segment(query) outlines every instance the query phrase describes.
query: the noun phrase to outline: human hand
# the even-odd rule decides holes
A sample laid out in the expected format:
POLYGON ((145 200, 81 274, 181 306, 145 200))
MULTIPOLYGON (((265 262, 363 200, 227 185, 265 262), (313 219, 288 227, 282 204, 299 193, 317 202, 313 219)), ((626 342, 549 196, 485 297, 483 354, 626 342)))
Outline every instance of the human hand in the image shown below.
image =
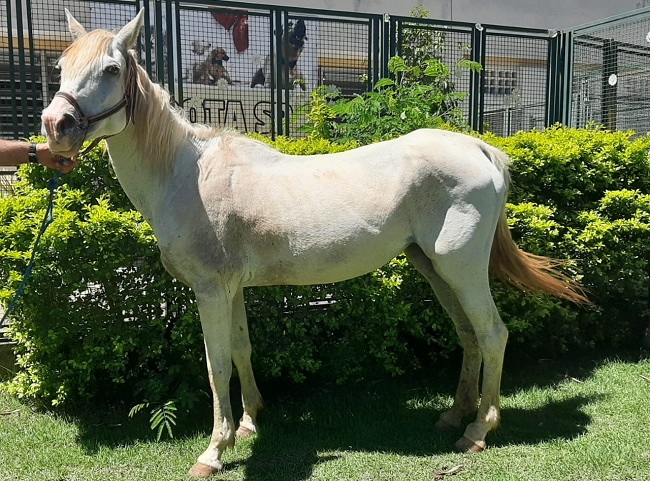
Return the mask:
POLYGON ((47 144, 37 144, 37 157, 39 164, 40 164, 52 169, 57 170, 64 174, 68 173, 74 169, 78 164, 77 160, 73 158, 71 159, 66 158, 53 154, 48 148, 47 144))

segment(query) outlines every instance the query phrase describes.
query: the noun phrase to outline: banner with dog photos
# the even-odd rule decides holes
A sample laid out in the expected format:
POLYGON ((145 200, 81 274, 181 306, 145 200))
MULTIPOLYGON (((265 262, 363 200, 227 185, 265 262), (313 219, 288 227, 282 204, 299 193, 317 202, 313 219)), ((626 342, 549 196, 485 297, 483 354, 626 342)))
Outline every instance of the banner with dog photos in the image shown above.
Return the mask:
MULTIPOLYGON (((180 45, 180 59, 176 54, 169 56, 165 45, 163 51, 166 75, 170 57, 174 63, 174 83, 183 85, 183 99, 175 99, 187 112, 191 121, 226 126, 248 132, 270 133, 271 111, 270 49, 271 29, 268 15, 235 10, 231 12, 191 9, 179 12, 180 39, 174 30, 168 45, 180 45)), ((294 111, 308 101, 310 91, 316 86, 318 78, 318 23, 299 19, 290 23, 290 29, 283 37, 282 53, 287 59, 290 94, 290 109, 294 111)), ((92 5, 90 19, 92 28, 116 29, 124 23, 121 17, 128 18, 132 13, 132 6, 96 3, 92 5), (124 10, 123 16, 118 12, 124 10)), ((151 45, 151 60, 156 71, 155 35, 142 45, 151 45)), ((163 37, 167 39, 165 12, 163 8, 163 37)), ((172 25, 176 24, 175 11, 172 25)), ((155 26, 151 24, 151 31, 155 32, 155 26)), ((139 52, 142 58, 145 52, 139 52)))

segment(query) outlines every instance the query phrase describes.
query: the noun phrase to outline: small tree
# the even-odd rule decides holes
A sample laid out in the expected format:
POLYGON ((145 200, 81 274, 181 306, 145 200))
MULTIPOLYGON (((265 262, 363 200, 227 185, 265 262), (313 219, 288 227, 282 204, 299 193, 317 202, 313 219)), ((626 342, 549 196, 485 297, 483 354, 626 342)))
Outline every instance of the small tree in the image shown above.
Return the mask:
MULTIPOLYGON (((465 116, 459 105, 468 93, 457 92, 454 78, 459 71, 480 71, 481 65, 462 56, 451 68, 442 61, 442 53, 445 48, 445 32, 415 23, 405 23, 402 38, 402 56, 396 56, 390 59, 388 66, 391 78, 380 79, 371 91, 350 99, 341 99, 340 90, 331 86, 321 86, 313 91, 306 116, 307 122, 303 129, 313 138, 322 138, 338 141, 357 141, 364 144, 399 136, 419 128, 433 128, 448 124, 465 131, 468 127, 465 116)), ((420 6, 410 12, 415 18, 426 18, 429 13, 420 6)), ((463 50, 470 47, 460 46, 463 50)))

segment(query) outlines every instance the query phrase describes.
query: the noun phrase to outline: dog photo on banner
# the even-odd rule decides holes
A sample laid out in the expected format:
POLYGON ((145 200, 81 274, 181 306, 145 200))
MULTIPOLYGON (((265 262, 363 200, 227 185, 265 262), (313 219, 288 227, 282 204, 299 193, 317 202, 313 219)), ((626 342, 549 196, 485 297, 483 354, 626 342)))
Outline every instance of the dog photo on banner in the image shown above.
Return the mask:
MULTIPOLYGON (((271 46, 269 42, 271 31, 269 17, 244 10, 219 10, 211 9, 201 10, 187 9, 179 12, 180 39, 174 31, 170 40, 181 45, 181 59, 174 58, 174 82, 219 86, 221 88, 249 88, 253 86, 270 86, 270 58, 271 46)), ((290 86, 299 85, 302 91, 309 91, 315 87, 318 76, 317 68, 318 46, 318 23, 301 20, 290 19, 287 32, 283 32, 280 61, 287 66, 290 86)), ((123 19, 132 16, 132 8, 128 5, 104 4, 93 4, 89 22, 93 28, 116 29, 123 23, 123 19)), ((148 43, 151 47, 151 61, 155 66, 156 60, 155 45, 156 39, 154 33, 148 43)), ((169 35, 166 31, 166 12, 162 10, 162 21, 164 36, 169 35)), ((165 45, 163 46, 165 66, 168 61, 165 45)), ((177 20, 173 11, 173 24, 177 20)), ((151 31, 155 32, 155 25, 151 25, 151 31)), ((153 2, 150 8, 154 11, 153 2)), ((143 57, 145 52, 139 52, 143 57)))

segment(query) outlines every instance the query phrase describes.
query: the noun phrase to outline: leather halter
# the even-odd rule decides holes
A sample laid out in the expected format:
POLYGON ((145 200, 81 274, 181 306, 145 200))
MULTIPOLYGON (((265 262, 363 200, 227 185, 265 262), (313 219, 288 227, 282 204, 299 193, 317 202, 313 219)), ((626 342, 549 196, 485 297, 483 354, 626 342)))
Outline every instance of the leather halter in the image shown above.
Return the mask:
MULTIPOLYGON (((74 108, 79 118, 85 141, 88 129, 92 124, 108 118, 126 108, 127 122, 124 128, 126 128, 130 122, 135 124, 135 108, 138 90, 136 78, 137 74, 137 67, 134 59, 131 55, 127 55, 127 75, 125 83, 125 90, 124 97, 114 106, 98 114, 90 116, 86 116, 78 102, 74 96, 68 93, 61 91, 56 92, 54 97, 62 97, 74 108)), ((77 155, 82 155, 86 153, 96 146, 100 141, 117 134, 95 138, 89 146, 79 152, 77 155)))

